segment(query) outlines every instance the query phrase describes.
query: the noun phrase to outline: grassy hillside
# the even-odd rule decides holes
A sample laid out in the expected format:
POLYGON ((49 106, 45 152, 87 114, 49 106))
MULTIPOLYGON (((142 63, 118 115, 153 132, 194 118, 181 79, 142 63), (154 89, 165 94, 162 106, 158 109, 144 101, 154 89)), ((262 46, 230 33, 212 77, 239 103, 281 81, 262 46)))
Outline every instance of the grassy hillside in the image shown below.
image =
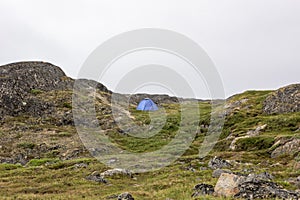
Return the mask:
MULTIPOLYGON (((272 153, 281 143, 279 142, 293 138, 300 138, 300 112, 267 115, 262 112, 263 102, 272 91, 249 91, 234 96, 227 100, 226 107, 226 119, 223 130, 218 142, 208 156, 203 159, 198 158, 198 150, 206 134, 210 120, 211 102, 199 102, 200 116, 199 130, 194 141, 186 153, 169 166, 153 172, 134 174, 133 178, 126 176, 116 176, 108 178, 107 184, 90 181, 84 178, 94 171, 102 172, 108 169, 105 165, 91 157, 82 145, 72 124, 60 124, 57 117, 71 111, 71 91, 54 92, 32 91, 36 97, 55 104, 57 113, 51 117, 43 118, 28 116, 7 117, 0 127, 0 135, 3 140, 0 145, 0 156, 11 155, 11 152, 33 152, 42 142, 49 146, 64 145, 64 148, 54 148, 43 153, 37 152, 25 165, 0 163, 0 199, 116 199, 115 195, 128 191, 137 199, 149 200, 158 199, 189 200, 193 191, 193 187, 200 182, 215 185, 217 179, 212 177, 212 170, 206 166, 208 161, 212 156, 219 156, 225 159, 232 160, 234 166, 231 170, 242 173, 249 172, 257 173, 266 171, 274 175, 275 181, 286 188, 295 190, 299 186, 288 183, 287 178, 300 176, 300 155, 298 151, 292 154, 284 154, 275 158, 271 158, 272 153), (264 125, 264 127, 251 137, 243 137, 248 133, 264 125), (230 149, 233 140, 239 137, 235 143, 235 150, 230 149), (72 156, 75 150, 78 154, 72 156)), ((180 104, 162 104, 167 114, 166 121, 160 133, 148 139, 136 138, 125 134, 121 134, 119 129, 116 125, 104 123, 112 120, 109 105, 99 99, 96 103, 97 116, 103 128, 113 141, 124 149, 133 152, 147 152, 156 150, 167 144, 174 136, 180 125, 180 104)), ((149 113, 135 110, 135 105, 131 105, 129 109, 135 123, 144 124, 150 124, 149 113)), ((210 196, 202 199, 225 199, 210 196)))

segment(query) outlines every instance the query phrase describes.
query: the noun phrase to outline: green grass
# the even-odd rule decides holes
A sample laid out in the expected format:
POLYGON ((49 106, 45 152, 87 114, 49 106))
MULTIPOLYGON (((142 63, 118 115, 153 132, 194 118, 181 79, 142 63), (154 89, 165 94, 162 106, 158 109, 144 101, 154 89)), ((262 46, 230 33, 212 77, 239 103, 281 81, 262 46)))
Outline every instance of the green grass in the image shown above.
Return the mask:
POLYGON ((267 149, 271 147, 272 147, 275 141, 274 137, 262 136, 257 136, 259 137, 242 138, 237 141, 236 146, 237 151, 250 151, 267 149))
POLYGON ((29 161, 26 165, 29 166, 41 166, 46 164, 55 163, 56 163, 60 160, 57 158, 44 158, 42 159, 33 159, 29 161))

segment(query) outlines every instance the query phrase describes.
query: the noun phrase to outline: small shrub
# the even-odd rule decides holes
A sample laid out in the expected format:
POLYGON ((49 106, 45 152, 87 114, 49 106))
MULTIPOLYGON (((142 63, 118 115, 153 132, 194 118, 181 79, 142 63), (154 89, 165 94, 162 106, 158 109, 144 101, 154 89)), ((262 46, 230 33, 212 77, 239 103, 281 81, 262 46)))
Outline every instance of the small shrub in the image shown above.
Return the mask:
POLYGON ((36 94, 35 95, 42 93, 44 91, 37 89, 33 89, 29 92, 32 94, 36 94))
POLYGON ((17 144, 17 147, 20 148, 28 149, 32 149, 36 146, 35 145, 34 143, 24 142, 22 143, 17 144))
POLYGON ((63 105, 63 107, 71 109, 72 108, 72 104, 68 102, 64 102, 63 105))

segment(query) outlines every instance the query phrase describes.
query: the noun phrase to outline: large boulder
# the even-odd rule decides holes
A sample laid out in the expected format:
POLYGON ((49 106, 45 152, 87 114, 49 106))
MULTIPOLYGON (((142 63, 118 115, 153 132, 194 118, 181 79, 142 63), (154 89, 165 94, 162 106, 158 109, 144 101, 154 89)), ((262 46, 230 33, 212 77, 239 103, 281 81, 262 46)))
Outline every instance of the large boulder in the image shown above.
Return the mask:
POLYGON ((220 196, 231 197, 235 195, 239 192, 239 184, 240 184, 246 180, 245 177, 236 175, 234 174, 222 173, 218 180, 216 185, 215 188, 215 192, 217 196, 220 196))
POLYGON ((300 84, 294 84, 279 89, 275 91, 268 96, 263 103, 263 112, 267 113, 268 114, 276 114, 294 112, 299 112, 300 110, 300 84))

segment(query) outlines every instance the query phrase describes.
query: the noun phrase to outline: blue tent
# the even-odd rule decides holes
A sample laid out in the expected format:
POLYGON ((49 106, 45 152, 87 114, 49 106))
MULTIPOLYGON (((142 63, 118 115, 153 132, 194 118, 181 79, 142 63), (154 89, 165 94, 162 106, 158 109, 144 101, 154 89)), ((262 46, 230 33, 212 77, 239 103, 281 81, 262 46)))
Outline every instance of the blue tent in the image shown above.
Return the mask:
POLYGON ((136 109, 138 110, 147 111, 153 111, 158 110, 158 108, 156 104, 150 99, 148 98, 146 98, 141 101, 140 102, 136 109))

